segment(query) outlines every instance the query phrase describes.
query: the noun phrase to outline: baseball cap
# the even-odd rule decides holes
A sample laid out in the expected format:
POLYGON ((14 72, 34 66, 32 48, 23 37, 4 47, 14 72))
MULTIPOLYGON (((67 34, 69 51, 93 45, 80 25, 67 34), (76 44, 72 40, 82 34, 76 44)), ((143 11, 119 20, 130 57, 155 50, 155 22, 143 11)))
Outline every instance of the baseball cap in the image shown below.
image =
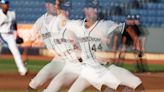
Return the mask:
POLYGON ((9 4, 9 1, 7 0, 0 0, 0 4, 9 4))
POLYGON ((49 3, 56 4, 56 0, 45 0, 46 3, 49 3))
POLYGON ((126 19, 129 20, 133 20, 134 19, 134 15, 127 15, 126 19))
POLYGON ((99 6, 99 1, 97 0, 86 0, 85 3, 85 7, 87 7, 98 8, 99 6))
POLYGON ((64 0, 60 2, 60 8, 63 10, 70 10, 72 6, 72 4, 71 0, 64 0))
POLYGON ((140 18, 140 15, 134 15, 134 19, 137 20, 141 19, 140 18))

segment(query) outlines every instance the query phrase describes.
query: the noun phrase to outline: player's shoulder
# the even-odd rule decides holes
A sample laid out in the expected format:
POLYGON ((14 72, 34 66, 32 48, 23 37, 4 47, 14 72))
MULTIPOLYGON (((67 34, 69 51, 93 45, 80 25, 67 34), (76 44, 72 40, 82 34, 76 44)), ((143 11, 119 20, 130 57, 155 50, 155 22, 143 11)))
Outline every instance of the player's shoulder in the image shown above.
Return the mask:
POLYGON ((0 15, 4 13, 3 12, 1 8, 0 11, 0 15))
POLYGON ((66 28, 71 31, 75 33, 76 33, 80 31, 76 31, 82 29, 80 28, 82 24, 82 20, 68 20, 67 23, 66 28))
POLYGON ((80 26, 82 24, 82 20, 78 19, 80 20, 68 20, 67 24, 70 25, 75 26, 73 25, 80 26))
POLYGON ((10 10, 9 9, 8 14, 13 15, 17 14, 16 13, 14 10, 10 10))
POLYGON ((15 10, 10 10, 7 12, 14 13, 15 13, 15 10))
POLYGON ((82 20, 68 20, 67 23, 67 28, 71 29, 75 28, 73 29, 79 28, 82 23, 82 20))
POLYGON ((36 20, 35 24, 42 23, 42 22, 44 19, 46 13, 42 15, 36 20))
POLYGON ((104 25, 117 24, 117 23, 111 20, 101 20, 100 23, 104 25))
POLYGON ((46 12, 45 14, 41 15, 37 20, 43 20, 45 16, 46 12))

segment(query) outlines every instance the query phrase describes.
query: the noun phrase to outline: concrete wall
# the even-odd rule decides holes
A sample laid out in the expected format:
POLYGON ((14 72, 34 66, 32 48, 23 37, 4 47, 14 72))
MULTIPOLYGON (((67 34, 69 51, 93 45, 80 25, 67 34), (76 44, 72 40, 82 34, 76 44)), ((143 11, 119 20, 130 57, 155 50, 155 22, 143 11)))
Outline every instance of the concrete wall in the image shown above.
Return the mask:
POLYGON ((164 28, 148 28, 147 31, 148 29, 147 41, 146 39, 146 44, 145 48, 147 49, 145 49, 146 51, 147 52, 160 53, 164 53, 164 28))

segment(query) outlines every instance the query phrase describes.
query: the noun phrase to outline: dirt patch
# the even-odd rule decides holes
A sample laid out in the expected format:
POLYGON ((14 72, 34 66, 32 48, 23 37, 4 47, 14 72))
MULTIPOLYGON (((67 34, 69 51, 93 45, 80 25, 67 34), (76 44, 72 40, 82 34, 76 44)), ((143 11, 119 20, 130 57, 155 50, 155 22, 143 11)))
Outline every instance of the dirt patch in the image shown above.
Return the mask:
MULTIPOLYGON (((32 78, 37 74, 35 73, 29 73, 27 76, 23 77, 19 76, 19 74, 17 73, 0 73, 0 90, 26 90, 29 82, 31 78, 32 78)), ((164 72, 160 72, 162 73, 137 73, 136 75, 140 77, 142 79, 144 87, 145 87, 145 89, 150 91, 150 92, 158 92, 154 90, 163 90, 160 92, 164 91, 164 86, 163 88, 164 82, 164 72), (150 90, 153 90, 151 91, 150 90)), ((50 82, 48 82, 43 86, 39 88, 41 89, 45 88, 48 84, 50 82)))

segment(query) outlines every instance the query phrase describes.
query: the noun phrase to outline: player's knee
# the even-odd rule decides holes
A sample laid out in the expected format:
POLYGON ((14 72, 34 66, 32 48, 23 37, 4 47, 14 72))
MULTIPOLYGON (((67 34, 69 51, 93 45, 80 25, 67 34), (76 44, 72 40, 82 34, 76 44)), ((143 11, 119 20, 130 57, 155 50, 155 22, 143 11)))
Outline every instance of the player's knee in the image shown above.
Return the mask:
POLYGON ((38 89, 36 88, 42 85, 42 83, 38 82, 40 81, 34 80, 32 79, 29 84, 30 87, 34 89, 38 89))
POLYGON ((142 85, 142 80, 140 78, 136 77, 136 80, 135 83, 136 81, 135 86, 134 84, 132 88, 135 89, 141 85, 142 85))

